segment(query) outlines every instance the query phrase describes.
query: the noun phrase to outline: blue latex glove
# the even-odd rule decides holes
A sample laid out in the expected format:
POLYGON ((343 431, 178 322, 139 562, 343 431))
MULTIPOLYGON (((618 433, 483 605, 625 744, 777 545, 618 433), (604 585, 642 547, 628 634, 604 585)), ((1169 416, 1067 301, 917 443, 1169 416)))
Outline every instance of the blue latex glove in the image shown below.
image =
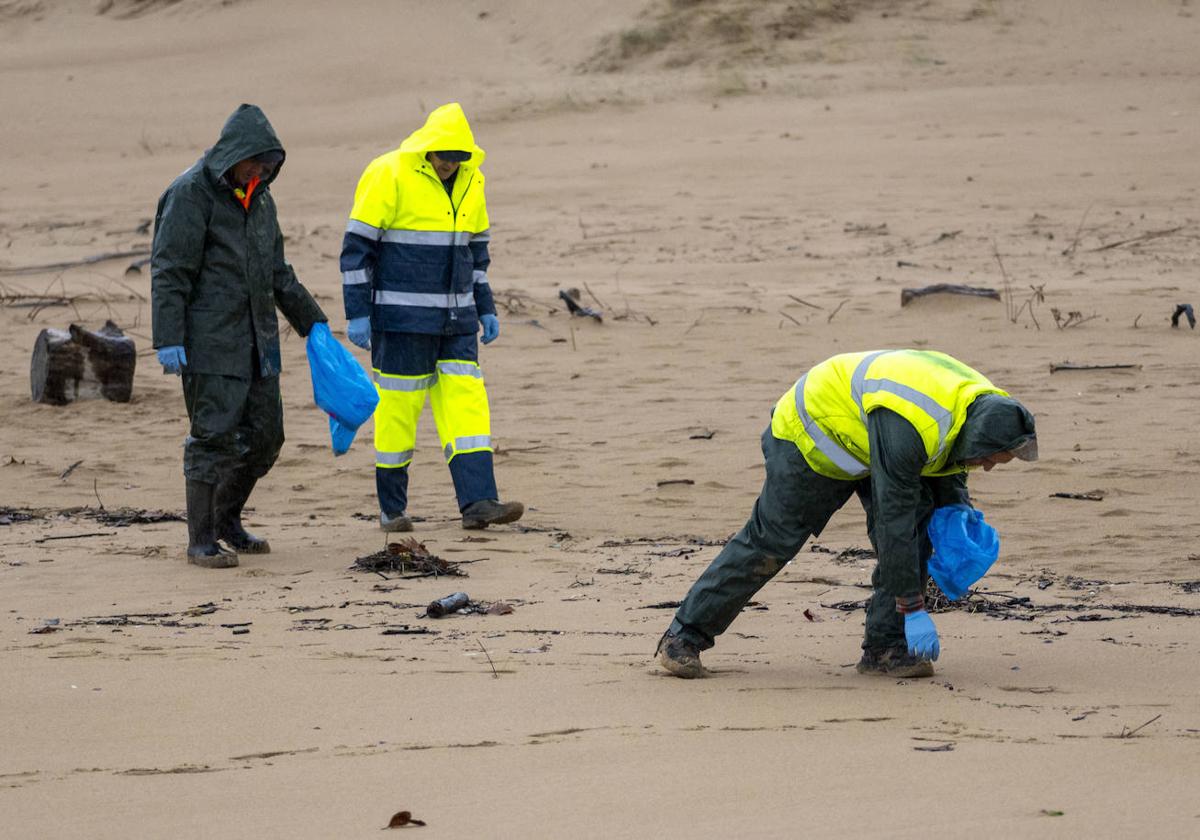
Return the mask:
POLYGON ((940 652, 940 644, 937 631, 932 619, 924 609, 904 615, 904 628, 909 654, 930 660, 937 660, 940 652))
POLYGON ((180 375, 183 369, 187 364, 187 360, 184 346, 179 345, 160 348, 157 353, 158 360, 164 369, 164 373, 172 373, 176 375, 180 375))
POLYGON ((357 346, 363 349, 370 349, 370 340, 371 330, 369 317, 364 316, 349 320, 347 328, 347 336, 350 341, 357 346))
POLYGON ((481 315, 479 319, 482 325, 482 343, 489 344, 498 337, 500 329, 498 317, 493 314, 481 315))

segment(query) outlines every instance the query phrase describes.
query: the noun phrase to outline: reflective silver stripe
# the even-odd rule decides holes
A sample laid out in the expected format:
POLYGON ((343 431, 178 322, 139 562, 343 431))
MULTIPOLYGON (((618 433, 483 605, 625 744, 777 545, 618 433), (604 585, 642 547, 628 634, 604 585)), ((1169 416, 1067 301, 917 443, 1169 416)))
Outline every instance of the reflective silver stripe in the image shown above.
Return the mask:
POLYGON ((795 402, 798 413, 806 432, 814 442, 818 450, 844 472, 853 477, 859 477, 868 474, 868 467, 836 443, 812 420, 804 405, 804 387, 807 373, 795 385, 795 402))
POLYGON ((343 272, 343 281, 344 285, 349 285, 370 284, 370 274, 366 268, 352 271, 343 272))
POLYGON ((480 368, 477 364, 473 364, 461 362, 437 362, 437 371, 442 374, 466 376, 477 378, 482 378, 482 373, 480 368))
POLYGON ((474 303, 474 293, 451 294, 433 293, 411 293, 381 290, 376 290, 374 297, 374 303, 381 304, 403 306, 417 306, 443 309, 471 307, 474 303))
POLYGON ((891 393, 912 404, 930 416, 938 424, 938 448, 932 457, 928 459, 928 463, 933 463, 939 458, 945 447, 947 437, 953 425, 953 414, 927 395, 911 387, 895 381, 886 379, 865 379, 865 394, 880 391, 891 393))
POLYGON ((421 231, 397 229, 383 231, 381 240, 385 243, 430 246, 460 246, 469 244, 472 235, 468 232, 462 231, 421 231))
POLYGON ((491 448, 490 435, 480 435, 478 436, 472 436, 456 438, 453 444, 447 444, 444 448, 444 455, 447 460, 451 459, 454 454, 467 450, 473 450, 487 448, 491 448))
POLYGON ((384 452, 376 449, 376 464, 386 466, 402 466, 412 460, 413 454, 413 450, 409 450, 398 452, 384 452))
POLYGON ((475 270, 473 273, 473 280, 476 285, 488 285, 488 280, 487 275, 485 271, 475 270))
POLYGON ((486 242, 490 241, 490 229, 489 229, 471 235, 471 242, 486 242))
POLYGON ((429 389, 437 382, 437 374, 414 378, 406 378, 382 375, 377 371, 373 371, 373 378, 380 388, 386 390, 406 392, 415 392, 429 389))
POLYGON ((360 221, 350 219, 345 231, 368 239, 372 241, 377 241, 381 238, 382 230, 360 221))
POLYGON ((852 375, 851 384, 851 397, 860 410, 860 417, 865 425, 867 417, 863 408, 862 399, 863 392, 867 369, 877 358, 890 351, 876 351, 865 356, 856 367, 852 375))
POLYGON ((863 394, 883 391, 899 397, 912 404, 930 416, 938 425, 939 435, 937 452, 926 463, 933 463, 940 457, 946 446, 946 439, 953 425, 953 414, 926 394, 905 384, 889 379, 867 379, 867 369, 880 356, 890 351, 877 351, 866 356, 859 364, 852 375, 851 388, 852 397, 859 408, 864 424, 867 420, 863 404, 863 394))

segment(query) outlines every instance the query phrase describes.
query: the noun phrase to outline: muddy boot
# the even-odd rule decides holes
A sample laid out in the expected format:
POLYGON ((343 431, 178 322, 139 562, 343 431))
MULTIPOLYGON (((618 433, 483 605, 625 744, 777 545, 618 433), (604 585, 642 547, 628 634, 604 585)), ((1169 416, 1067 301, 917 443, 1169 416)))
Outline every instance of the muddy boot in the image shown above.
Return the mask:
POLYGON ((242 510, 258 479, 245 474, 238 474, 217 485, 214 497, 214 506, 217 537, 239 553, 254 554, 265 554, 271 552, 268 541, 251 534, 244 529, 241 520, 242 510))
POLYGON ((879 650, 865 649, 856 669, 859 674, 894 677, 899 678, 918 678, 933 677, 934 667, 931 661, 911 655, 904 646, 879 650))
POLYGON ((188 479, 186 483, 187 518, 188 523, 189 541, 187 552, 188 562, 206 568, 229 568, 238 566, 237 555, 221 547, 217 542, 215 530, 213 505, 214 485, 188 479))
POLYGON ((707 677, 710 673, 701 663, 699 646, 672 634, 668 631, 660 639, 656 652, 658 660, 662 667, 675 676, 686 679, 690 679, 707 677))
POLYGON ((389 514, 381 512, 380 517, 380 528, 385 532, 411 532, 413 529, 413 522, 405 513, 389 514))
POLYGON ((503 524, 517 521, 524 514, 524 505, 518 502, 509 502, 503 503, 496 500, 481 500, 468 505, 462 512, 462 528, 467 529, 483 529, 493 524, 503 524))

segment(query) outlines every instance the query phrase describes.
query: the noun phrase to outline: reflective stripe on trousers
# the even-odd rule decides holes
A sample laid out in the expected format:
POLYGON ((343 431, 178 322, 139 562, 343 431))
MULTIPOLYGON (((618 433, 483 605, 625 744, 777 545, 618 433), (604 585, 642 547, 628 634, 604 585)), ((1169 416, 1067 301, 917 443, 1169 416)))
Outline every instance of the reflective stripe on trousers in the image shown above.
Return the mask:
POLYGON ((375 414, 376 466, 383 468, 404 467, 410 463, 416 443, 417 424, 428 394, 443 451, 447 461, 464 452, 490 451, 490 415, 484 379, 477 363, 463 360, 438 360, 435 373, 419 376, 393 375, 374 370, 380 402, 375 414))

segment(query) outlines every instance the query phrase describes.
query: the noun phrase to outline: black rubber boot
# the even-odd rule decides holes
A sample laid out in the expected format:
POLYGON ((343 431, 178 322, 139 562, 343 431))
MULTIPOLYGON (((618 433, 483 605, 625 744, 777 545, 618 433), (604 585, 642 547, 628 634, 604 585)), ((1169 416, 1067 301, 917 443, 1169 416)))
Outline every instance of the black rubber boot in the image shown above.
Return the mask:
POLYGON ((187 518, 188 523, 189 541, 187 552, 188 562, 206 568, 229 568, 238 566, 238 558, 236 554, 225 549, 218 544, 215 531, 213 502, 214 485, 189 479, 186 482, 187 518))
POLYGON ((269 542, 246 531, 241 522, 241 517, 244 506, 255 486, 257 479, 245 474, 238 474, 222 482, 217 486, 214 499, 216 530, 217 537, 239 553, 252 554, 265 554, 270 552, 269 542))

